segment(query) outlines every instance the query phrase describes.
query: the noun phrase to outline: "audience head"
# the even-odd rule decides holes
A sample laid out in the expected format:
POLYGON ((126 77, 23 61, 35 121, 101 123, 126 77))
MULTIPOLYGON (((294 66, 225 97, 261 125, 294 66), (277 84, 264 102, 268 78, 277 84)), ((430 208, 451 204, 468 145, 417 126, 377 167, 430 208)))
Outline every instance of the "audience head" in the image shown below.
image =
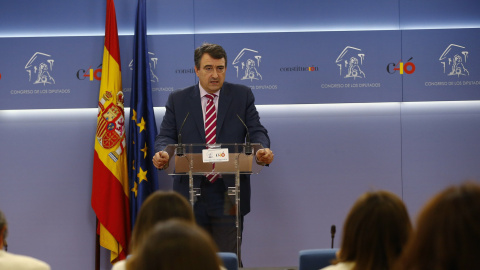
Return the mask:
POLYGON ((127 262, 127 269, 144 270, 169 270, 173 269, 180 270, 219 270, 222 263, 217 253, 218 249, 209 234, 197 225, 176 219, 173 219, 165 222, 158 223, 148 235, 148 239, 139 245, 138 250, 127 262))
POLYGON ((470 182, 455 186, 451 186, 440 192, 428 201, 421 211, 417 219, 416 229, 406 246, 405 250, 399 261, 397 269, 428 270, 432 269, 439 270, 449 270, 480 269, 480 262, 478 258, 480 254, 480 185, 470 182))
POLYGON ((168 220, 172 218, 182 219, 193 224, 195 220, 191 205, 183 196, 176 192, 172 191, 156 191, 149 196, 143 203, 137 216, 134 228, 132 233, 131 248, 132 254, 136 250, 138 245, 142 243, 150 230, 159 222, 168 220))
POLYGON ((412 230, 410 219, 405 206, 401 199, 393 193, 385 191, 375 191, 366 193, 359 197, 351 209, 343 226, 343 237, 341 247, 338 256, 338 261, 343 262, 355 262, 355 269, 383 270, 391 268, 396 260, 399 256, 412 230))
POLYGON ((7 221, 3 212, 0 209, 0 249, 8 247, 7 246, 6 237, 7 237, 8 231, 8 226, 7 221))

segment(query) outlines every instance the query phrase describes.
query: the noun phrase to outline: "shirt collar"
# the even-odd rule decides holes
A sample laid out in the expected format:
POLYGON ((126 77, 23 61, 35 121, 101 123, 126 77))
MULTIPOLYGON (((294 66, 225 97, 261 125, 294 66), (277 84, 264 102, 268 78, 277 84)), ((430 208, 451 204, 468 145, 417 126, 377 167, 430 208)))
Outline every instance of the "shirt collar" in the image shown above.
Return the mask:
MULTIPOLYGON (((200 91, 200 95, 203 99, 204 96, 208 94, 208 92, 202 87, 200 83, 198 83, 200 91)), ((219 97, 221 90, 220 88, 220 90, 214 93, 214 95, 217 95, 215 96, 219 97)))

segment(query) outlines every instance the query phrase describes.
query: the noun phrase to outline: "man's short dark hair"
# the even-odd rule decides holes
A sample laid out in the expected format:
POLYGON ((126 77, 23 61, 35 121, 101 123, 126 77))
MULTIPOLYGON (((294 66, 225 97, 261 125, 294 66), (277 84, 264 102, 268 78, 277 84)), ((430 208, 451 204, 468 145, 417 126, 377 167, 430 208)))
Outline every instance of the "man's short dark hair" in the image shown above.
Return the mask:
POLYGON ((197 69, 200 69, 200 61, 203 56, 205 53, 209 54, 212 58, 216 59, 220 59, 224 58, 225 60, 225 64, 227 64, 227 55, 223 47, 217 44, 205 43, 204 42, 201 46, 196 49, 195 48, 194 57, 195 65, 197 69))

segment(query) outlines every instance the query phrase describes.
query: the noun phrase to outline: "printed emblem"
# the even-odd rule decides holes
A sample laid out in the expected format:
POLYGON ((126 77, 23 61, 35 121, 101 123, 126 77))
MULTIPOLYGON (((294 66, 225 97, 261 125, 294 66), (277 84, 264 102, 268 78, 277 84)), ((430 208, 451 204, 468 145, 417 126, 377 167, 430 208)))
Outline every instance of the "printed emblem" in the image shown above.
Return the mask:
POLYGON ((440 57, 439 60, 443 66, 443 72, 450 76, 458 76, 456 77, 465 76, 469 76, 469 72, 465 66, 466 62, 467 62, 468 52, 465 47, 458 45, 454 44, 450 44, 443 53, 440 57))
MULTIPOLYGON (((155 75, 156 68, 158 60, 154 53, 150 52, 148 52, 149 56, 150 75, 150 81, 153 82, 159 82, 159 80, 158 76, 155 75)), ((134 62, 134 60, 132 59, 129 64, 130 71, 131 70, 133 70, 134 62)))
POLYGON ((361 66, 363 66, 363 61, 365 57, 365 54, 361 52, 361 49, 349 46, 347 46, 340 54, 337 58, 335 62, 339 68, 340 72, 340 76, 342 76, 345 78, 365 78, 366 76, 364 72, 362 71, 361 66))
POLYGON ((237 56, 232 63, 236 70, 236 74, 237 78, 241 77, 241 80, 251 80, 249 81, 258 80, 262 80, 262 76, 258 70, 260 66, 262 56, 257 53, 259 52, 251 49, 244 48, 237 56))
POLYGON ((51 75, 53 68, 54 59, 50 55, 40 52, 36 52, 26 64, 25 69, 29 75, 29 81, 33 81, 33 84, 55 84, 55 80, 51 75))

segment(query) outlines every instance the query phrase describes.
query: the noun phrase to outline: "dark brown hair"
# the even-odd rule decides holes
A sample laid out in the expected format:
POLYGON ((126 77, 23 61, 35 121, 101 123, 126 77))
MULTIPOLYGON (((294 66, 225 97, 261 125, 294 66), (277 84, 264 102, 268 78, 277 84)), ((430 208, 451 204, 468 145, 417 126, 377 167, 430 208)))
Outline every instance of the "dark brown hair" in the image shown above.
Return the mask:
POLYGON ((216 44, 204 43, 199 47, 195 49, 194 56, 195 65, 198 70, 200 70, 200 63, 201 59, 205 53, 209 54, 212 58, 216 59, 220 59, 224 58, 225 60, 225 65, 227 65, 227 55, 225 51, 222 46, 216 44))
POLYGON ((382 270, 391 269, 394 263, 399 256, 412 230, 410 219, 405 206, 401 199, 393 193, 386 191, 375 191, 366 193, 357 199, 349 213, 344 224, 343 231, 343 237, 339 255, 338 261, 343 262, 355 262, 354 269, 382 270))
POLYGON ((167 220, 173 218, 183 219, 191 223, 196 223, 191 205, 183 196, 176 192, 172 191, 156 191, 149 196, 144 202, 137 216, 134 228, 132 234, 131 246, 130 247, 130 252, 134 253, 140 243, 144 241, 147 234, 158 222, 167 220))
POLYGON ((148 235, 147 240, 140 244, 138 251, 127 262, 127 270, 170 270, 174 269, 179 270, 219 270, 222 263, 217 253, 218 249, 209 234, 197 225, 180 220, 174 219, 157 224, 154 228, 148 235))
POLYGON ((480 269, 480 261, 478 257, 480 254, 480 185, 471 182, 467 182, 457 186, 451 186, 445 189, 436 195, 424 206, 419 215, 417 220, 416 229, 411 238, 408 242, 404 252, 399 260, 396 269, 428 270, 432 269, 439 270, 453 270, 480 269))
POLYGON ((8 245, 6 240, 8 233, 8 224, 5 216, 3 212, 0 209, 0 234, 4 234, 2 236, 0 239, 0 246, 3 246, 4 249, 7 249, 8 245), (3 230, 3 233, 2 232, 3 230))

